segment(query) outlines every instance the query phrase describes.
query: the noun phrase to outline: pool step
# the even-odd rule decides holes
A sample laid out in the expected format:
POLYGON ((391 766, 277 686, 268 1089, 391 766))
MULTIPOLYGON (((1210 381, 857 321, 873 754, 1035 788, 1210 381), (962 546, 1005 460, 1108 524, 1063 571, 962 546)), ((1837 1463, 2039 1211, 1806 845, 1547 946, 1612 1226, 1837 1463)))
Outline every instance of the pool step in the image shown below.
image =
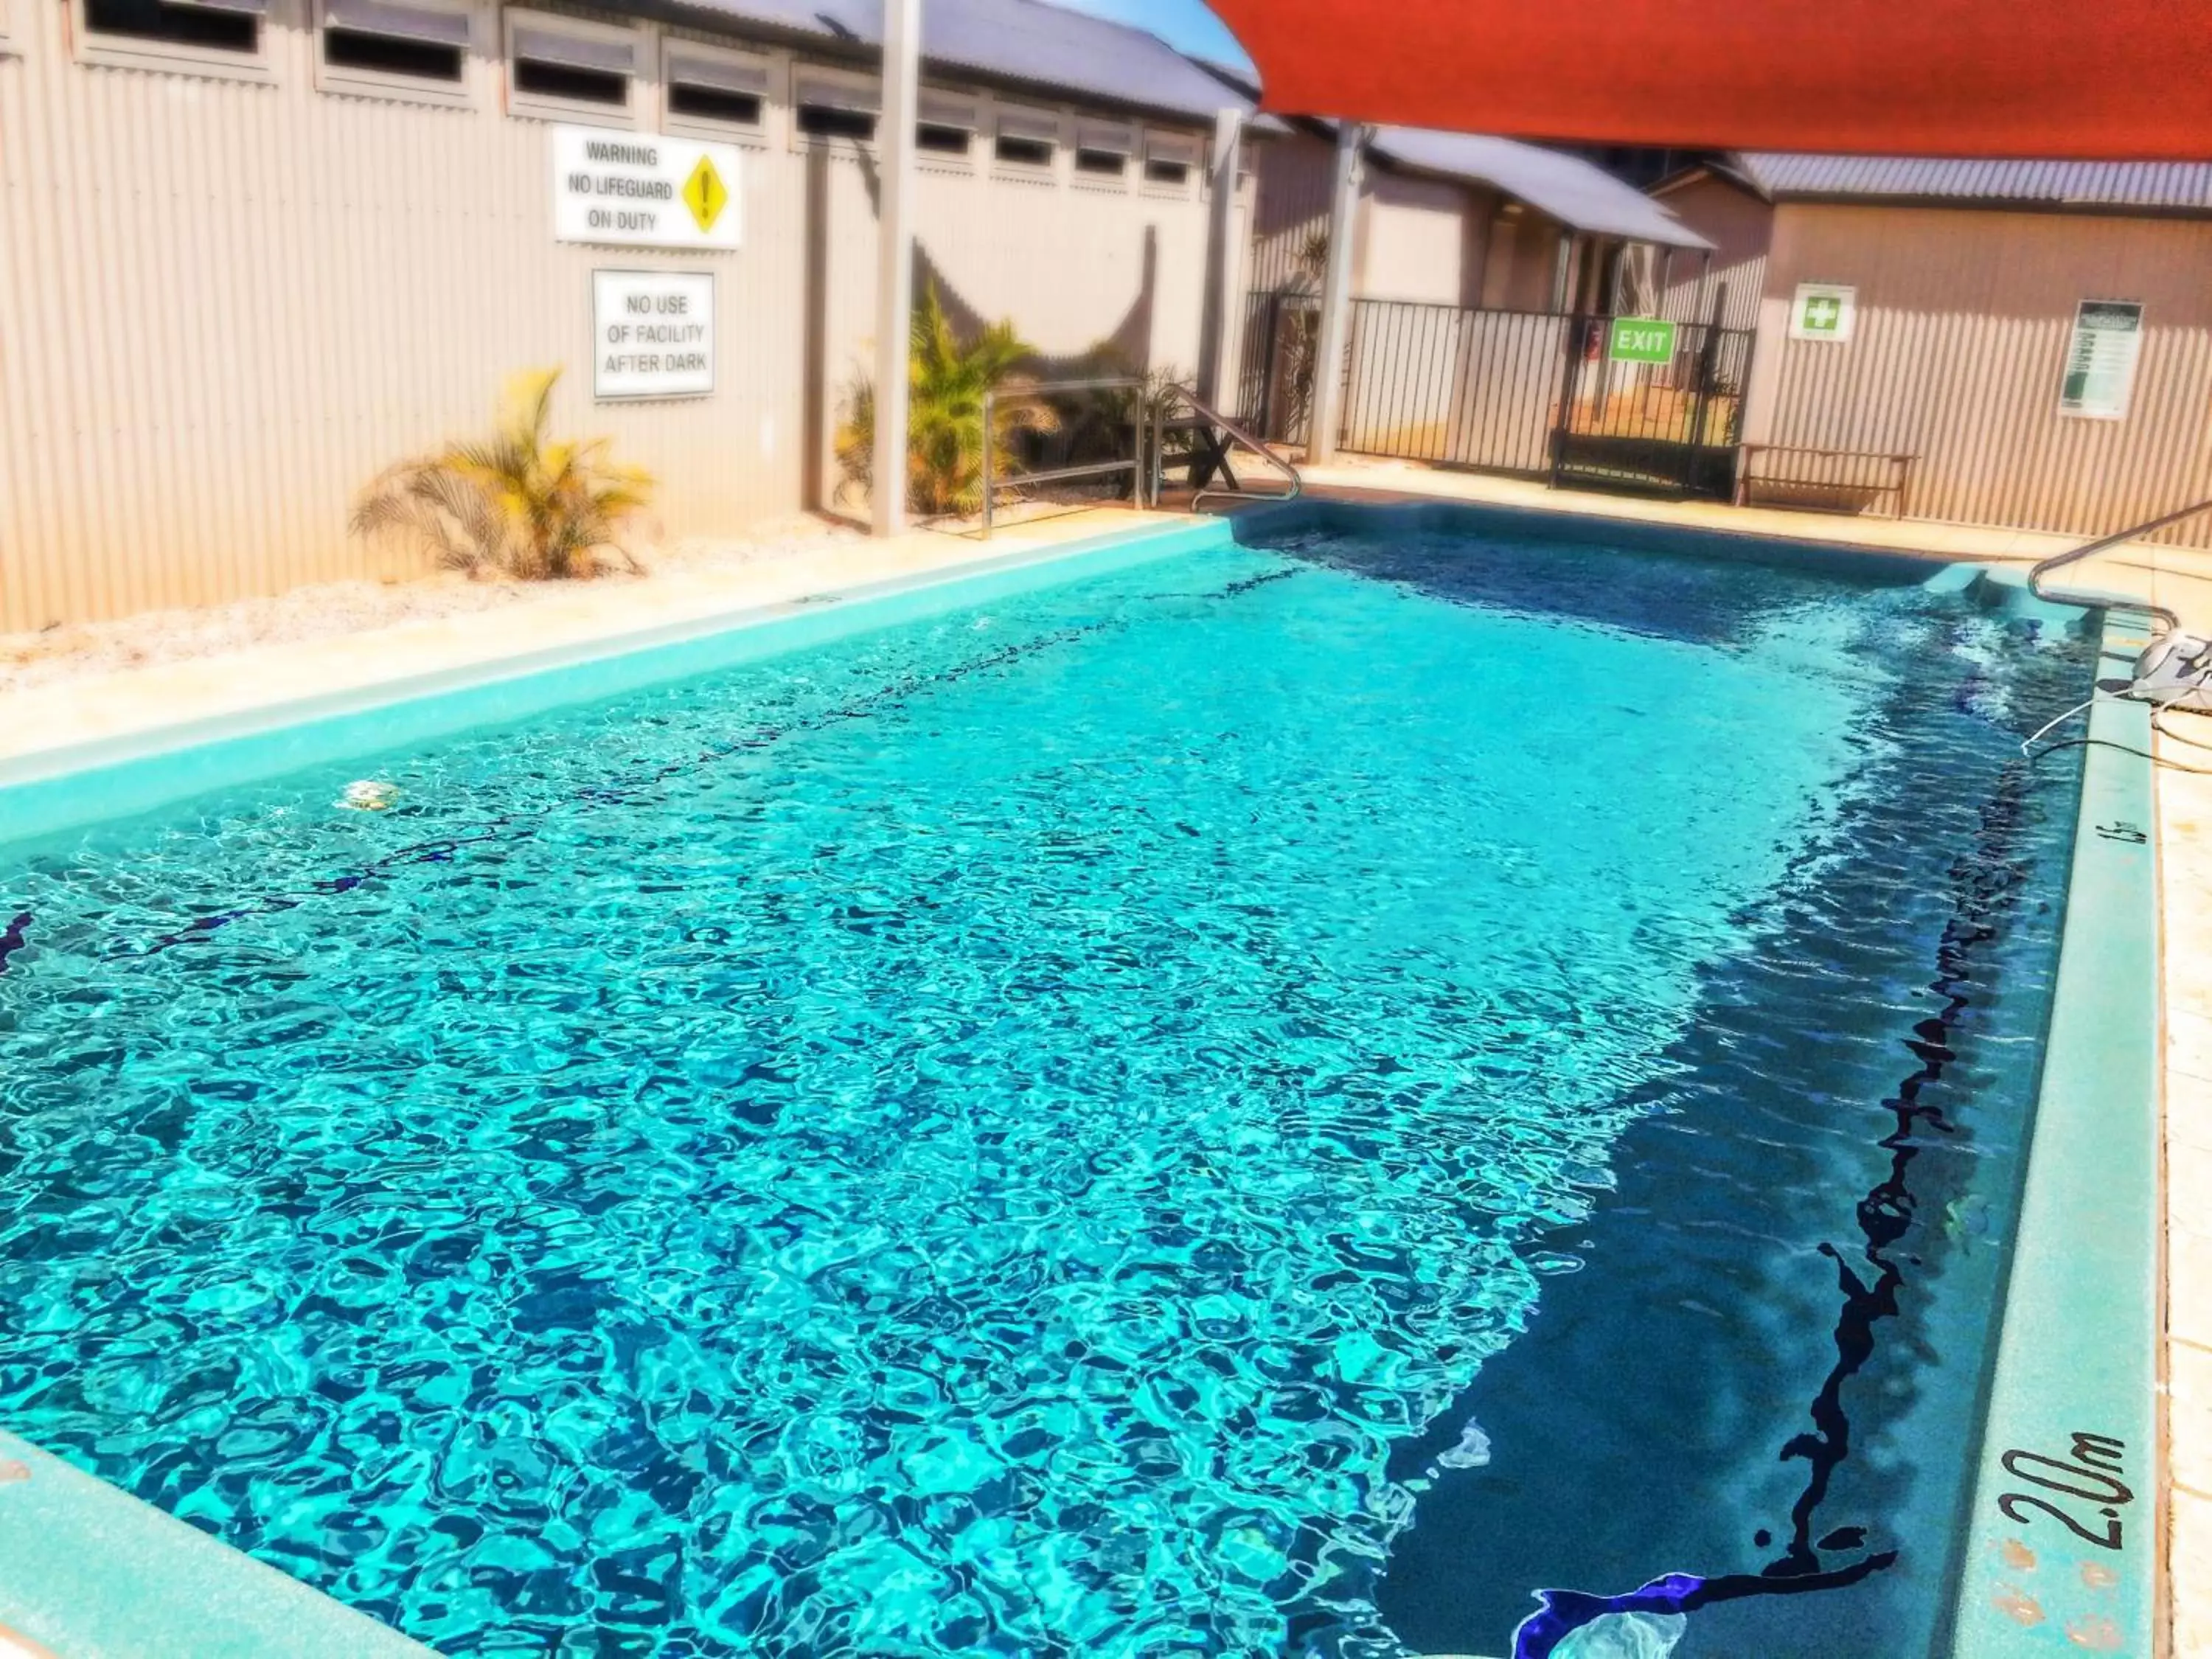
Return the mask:
POLYGON ((2029 567, 1961 562, 1947 564, 1921 584, 1925 592, 1961 595, 1979 609, 1996 611, 2013 619, 2039 622, 2053 629, 2085 635, 2095 625, 2096 611, 2046 599, 2033 593, 2028 586, 2029 567))
POLYGON ((145 1659, 146 1656, 222 1655, 224 1659, 429 1659, 432 1651, 274 1569, 11 1435, 0 1431, 0 1656, 52 1654, 60 1659, 145 1659))

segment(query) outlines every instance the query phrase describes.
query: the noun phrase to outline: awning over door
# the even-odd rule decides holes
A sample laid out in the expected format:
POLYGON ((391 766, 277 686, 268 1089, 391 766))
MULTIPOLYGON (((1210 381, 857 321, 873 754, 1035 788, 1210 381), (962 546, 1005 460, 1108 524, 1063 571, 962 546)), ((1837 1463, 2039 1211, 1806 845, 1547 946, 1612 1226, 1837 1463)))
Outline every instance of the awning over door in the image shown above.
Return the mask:
POLYGON ((1255 61, 1268 109, 1464 131, 1654 146, 1919 155, 2177 159, 2212 158, 2212 33, 2203 6, 2191 0, 1589 0, 1572 5, 1484 0, 1209 0, 1255 61))

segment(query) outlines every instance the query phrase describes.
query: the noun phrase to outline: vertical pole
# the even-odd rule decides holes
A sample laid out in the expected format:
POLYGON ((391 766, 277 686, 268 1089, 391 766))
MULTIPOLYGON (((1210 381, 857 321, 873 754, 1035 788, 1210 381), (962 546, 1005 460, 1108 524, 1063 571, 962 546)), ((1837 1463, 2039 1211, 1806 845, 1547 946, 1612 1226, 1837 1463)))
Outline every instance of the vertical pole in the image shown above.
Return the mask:
POLYGON ((1258 406, 1261 437, 1272 439, 1279 436, 1275 405, 1279 326, 1284 302, 1284 295, 1279 291, 1269 294, 1258 406))
POLYGON ((916 161, 915 133, 921 0, 884 0, 883 104, 877 144, 880 167, 878 223, 879 254, 874 409, 872 530, 878 537, 893 537, 906 529, 913 252, 912 210, 916 161))
POLYGON ((1358 160, 1365 130, 1360 123, 1346 120, 1339 124, 1333 173, 1328 240, 1318 324, 1306 450, 1309 464, 1323 465, 1334 459, 1337 443, 1342 382, 1342 361, 1346 340, 1352 270, 1353 243, 1359 185, 1358 160))
POLYGON ((987 385, 982 392, 981 412, 982 443, 980 461, 980 478, 981 495, 981 529, 984 538, 989 538, 994 527, 995 482, 993 474, 994 391, 987 385))
POLYGON ((1197 389, 1201 401, 1218 408, 1223 404, 1221 383, 1227 319, 1231 301, 1231 286, 1237 266, 1235 213, 1243 111, 1227 106, 1218 112, 1213 144, 1206 282, 1202 300, 1197 389))

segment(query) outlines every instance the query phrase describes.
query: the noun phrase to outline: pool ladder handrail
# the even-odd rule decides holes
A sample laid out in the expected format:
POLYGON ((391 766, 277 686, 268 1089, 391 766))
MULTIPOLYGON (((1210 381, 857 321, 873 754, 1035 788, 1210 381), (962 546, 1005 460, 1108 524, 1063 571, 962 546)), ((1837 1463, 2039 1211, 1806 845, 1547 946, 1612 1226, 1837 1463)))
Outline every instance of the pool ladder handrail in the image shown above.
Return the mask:
POLYGON ((2170 609, 2145 599, 2084 591, 2048 592, 2044 582, 2051 573, 2212 509, 2212 498, 2208 498, 2095 539, 2041 561, 2031 568, 2027 585, 2033 597, 2063 604, 2088 605, 2130 610, 2148 614, 2164 633, 2179 631, 2181 618, 2170 609))
POLYGON ((1178 400, 1200 417, 1225 434, 1233 445, 1255 455, 1282 477, 1286 487, 1280 490, 1254 491, 1242 487, 1202 487, 1194 492, 1189 504, 1194 511, 1206 496, 1255 501, 1290 501, 1304 494, 1304 482, 1296 466, 1268 448, 1265 442, 1201 398, 1192 386, 1171 383, 1154 404, 1149 471, 1151 504, 1157 507, 1161 493, 1164 432, 1168 412, 1178 400))

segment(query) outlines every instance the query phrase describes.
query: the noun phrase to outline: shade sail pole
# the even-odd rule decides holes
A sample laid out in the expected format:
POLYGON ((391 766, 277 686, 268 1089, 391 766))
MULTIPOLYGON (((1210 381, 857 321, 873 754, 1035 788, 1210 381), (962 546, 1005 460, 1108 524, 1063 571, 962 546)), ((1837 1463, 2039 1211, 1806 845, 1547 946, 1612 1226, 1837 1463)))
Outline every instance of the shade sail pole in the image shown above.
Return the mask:
POLYGON ((913 252, 912 209, 916 165, 915 132, 921 0, 884 0, 881 118, 877 144, 880 169, 878 219, 879 258, 874 400, 872 532, 878 537, 893 537, 906 529, 909 403, 909 341, 911 330, 913 252))
POLYGON ((1359 155, 1366 129, 1358 122, 1345 121, 1339 124, 1332 179, 1329 224, 1314 361, 1314 376, 1306 449, 1309 464, 1326 464, 1334 459, 1340 413, 1343 358, 1348 324, 1355 224, 1359 185, 1359 155))
POLYGON ((1198 387, 1200 398, 1217 408, 1221 405, 1223 363, 1227 322, 1237 281, 1239 242, 1236 234, 1236 210, 1243 111, 1227 106, 1218 112, 1213 144, 1206 284, 1202 302, 1198 387))

